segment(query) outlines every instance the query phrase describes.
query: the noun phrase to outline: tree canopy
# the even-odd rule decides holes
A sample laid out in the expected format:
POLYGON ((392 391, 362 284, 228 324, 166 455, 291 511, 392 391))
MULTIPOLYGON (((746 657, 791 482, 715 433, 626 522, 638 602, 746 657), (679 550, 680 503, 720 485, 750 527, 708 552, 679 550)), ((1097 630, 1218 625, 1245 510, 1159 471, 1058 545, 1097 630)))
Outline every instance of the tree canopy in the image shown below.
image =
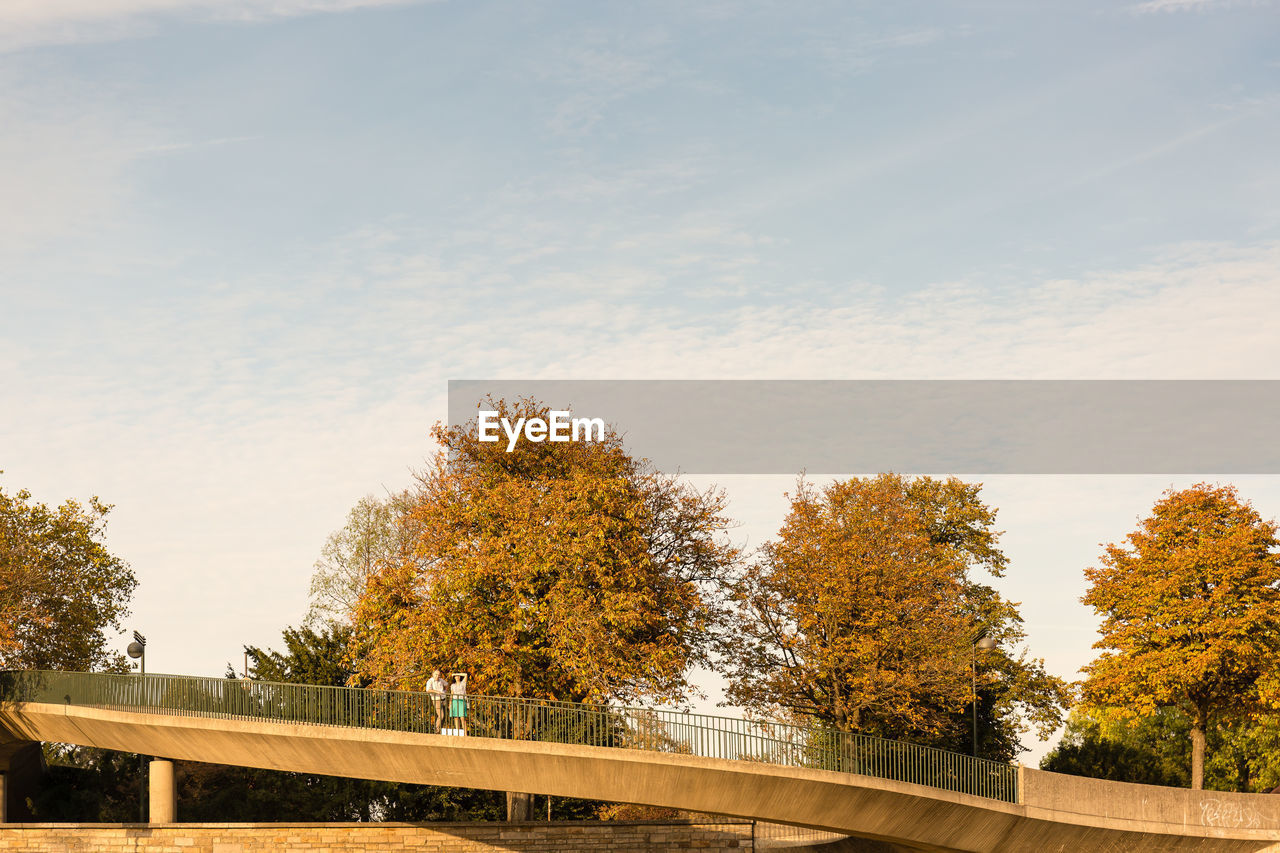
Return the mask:
POLYGON ((1058 724, 1067 688, 1043 670, 1043 663, 1012 651, 1023 635, 1016 606, 967 576, 971 566, 999 575, 1007 565, 994 528, 995 513, 979 500, 979 486, 956 480, 883 474, 868 478, 853 478, 818 488, 801 478, 778 538, 762 547, 757 558, 735 585, 736 614, 721 648, 721 665, 729 679, 728 700, 756 711, 813 717, 844 729, 968 749, 975 641, 985 633, 998 643, 997 650, 976 657, 983 753, 996 758, 1016 755, 1024 716, 1047 734, 1058 724))
POLYGON ((373 495, 363 496, 350 511, 344 526, 328 537, 315 564, 309 591, 311 604, 304 624, 316 627, 330 621, 349 624, 369 578, 381 567, 408 559, 413 544, 403 517, 408 497, 407 493, 398 493, 381 500, 373 495))
MULTIPOLYGON (((317 630, 309 627, 283 629, 282 636, 285 646, 284 652, 247 645, 245 651, 250 661, 248 677, 266 681, 333 686, 346 686, 354 675, 346 660, 346 653, 352 631, 348 628, 337 624, 329 624, 317 630)), ((227 677, 235 677, 234 669, 228 664, 227 677)))
MULTIPOLYGON (((738 555, 726 538, 725 498, 718 490, 698 491, 631 456, 614 430, 593 442, 519 442, 509 453, 505 444, 480 442, 474 422, 461 427, 434 427, 439 452, 419 476, 403 517, 414 544, 408 558, 389 563, 371 578, 356 610, 354 651, 357 673, 380 687, 421 687, 434 668, 469 671, 473 691, 576 701, 646 696, 677 700, 689 690, 689 668, 707 661, 709 635, 719 615, 717 585, 738 555)), ((549 408, 532 400, 490 402, 502 417, 548 417, 549 408)))
POLYGON ((1101 637, 1093 646, 1105 650, 1085 671, 1084 696, 1092 705, 1118 707, 1124 713, 1150 716, 1172 706, 1185 714, 1190 723, 1192 788, 1203 787, 1206 731, 1276 705, 1280 654, 1280 561, 1275 522, 1264 521, 1248 502, 1242 502, 1234 487, 1201 484, 1179 491, 1169 489, 1123 545, 1107 544, 1098 566, 1085 571, 1092 585, 1082 600, 1102 615, 1101 637))
POLYGON ((106 630, 119 631, 137 580, 125 562, 108 552, 103 542, 109 507, 94 496, 86 507, 70 499, 55 509, 33 500, 30 492, 23 490, 10 494, 0 488, 0 667, 67 670, 124 669, 127 665, 123 656, 108 649, 106 630))
MULTIPOLYGON (((1043 770, 1128 782, 1187 787, 1190 783, 1191 721, 1182 710, 1170 705, 1146 716, 1128 714, 1118 708, 1099 708, 1083 705, 1073 710, 1059 745, 1040 762, 1043 770)), ((1245 792, 1268 792, 1280 785, 1280 723, 1273 714, 1239 718, 1207 730, 1203 785, 1204 789, 1245 792)))
POLYGON ((1061 742, 1040 762, 1041 769, 1073 775, 1150 785, 1185 786, 1188 780, 1186 756, 1188 743, 1186 719, 1173 709, 1145 718, 1124 718, 1110 709, 1099 709, 1082 706, 1071 711, 1061 742))

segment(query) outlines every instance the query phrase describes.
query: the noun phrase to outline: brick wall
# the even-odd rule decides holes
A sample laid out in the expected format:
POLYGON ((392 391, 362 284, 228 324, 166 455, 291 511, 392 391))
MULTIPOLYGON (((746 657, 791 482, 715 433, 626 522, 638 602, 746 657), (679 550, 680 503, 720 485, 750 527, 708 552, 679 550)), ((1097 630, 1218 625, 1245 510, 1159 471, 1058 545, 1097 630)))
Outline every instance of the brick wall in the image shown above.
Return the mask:
POLYGON ((109 824, 0 824, 0 853, 243 853, 270 853, 274 851, 305 851, 309 853, 342 853, 360 851, 434 853, 532 853, 544 851, 631 853, 651 853, 695 849, 712 853, 752 849, 751 824, 734 821, 716 822, 673 821, 659 822, 581 822, 386 824, 337 823, 333 824, 179 824, 160 826, 109 824))

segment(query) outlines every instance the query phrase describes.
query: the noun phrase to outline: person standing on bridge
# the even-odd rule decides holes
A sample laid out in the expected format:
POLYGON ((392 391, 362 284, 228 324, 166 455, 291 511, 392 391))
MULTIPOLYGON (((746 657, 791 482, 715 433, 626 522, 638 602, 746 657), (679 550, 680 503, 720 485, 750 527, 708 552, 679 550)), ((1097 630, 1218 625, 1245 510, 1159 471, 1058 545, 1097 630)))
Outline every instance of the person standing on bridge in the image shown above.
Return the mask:
POLYGON ((446 715, 446 696, 449 686, 442 676, 439 669, 433 671, 431 679, 426 683, 426 689, 435 710, 435 723, 437 733, 441 732, 444 726, 446 715))
POLYGON ((467 675, 463 673, 452 673, 454 681, 449 689, 451 696, 450 718, 459 720, 457 727, 464 735, 467 730, 466 718, 467 714, 467 675))

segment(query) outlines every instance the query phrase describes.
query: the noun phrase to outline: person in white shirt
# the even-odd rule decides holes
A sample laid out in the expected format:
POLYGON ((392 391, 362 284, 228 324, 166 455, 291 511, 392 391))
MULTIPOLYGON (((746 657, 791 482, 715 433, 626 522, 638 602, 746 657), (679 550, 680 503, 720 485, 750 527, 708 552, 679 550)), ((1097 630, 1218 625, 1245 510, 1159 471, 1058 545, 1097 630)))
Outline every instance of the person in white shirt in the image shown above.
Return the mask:
POLYGON ((431 679, 426 683, 426 690, 434 706, 436 717, 436 731, 440 732, 444 726, 446 711, 446 695, 449 685, 441 676, 441 671, 437 669, 433 671, 431 679))

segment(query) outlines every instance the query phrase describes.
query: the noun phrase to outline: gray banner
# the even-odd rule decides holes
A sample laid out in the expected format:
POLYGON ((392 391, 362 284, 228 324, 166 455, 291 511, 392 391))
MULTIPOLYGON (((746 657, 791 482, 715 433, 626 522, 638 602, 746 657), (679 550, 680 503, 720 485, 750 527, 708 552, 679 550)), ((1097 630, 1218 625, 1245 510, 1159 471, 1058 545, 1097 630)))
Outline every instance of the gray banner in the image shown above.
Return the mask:
POLYGON ((473 423, 485 396, 510 401, 528 397, 581 417, 601 417, 624 435, 628 449, 664 470, 698 474, 843 474, 876 472, 982 474, 1280 474, 1280 380, 1187 381, 891 380, 688 380, 573 381, 569 380, 450 380, 449 424, 473 423))

